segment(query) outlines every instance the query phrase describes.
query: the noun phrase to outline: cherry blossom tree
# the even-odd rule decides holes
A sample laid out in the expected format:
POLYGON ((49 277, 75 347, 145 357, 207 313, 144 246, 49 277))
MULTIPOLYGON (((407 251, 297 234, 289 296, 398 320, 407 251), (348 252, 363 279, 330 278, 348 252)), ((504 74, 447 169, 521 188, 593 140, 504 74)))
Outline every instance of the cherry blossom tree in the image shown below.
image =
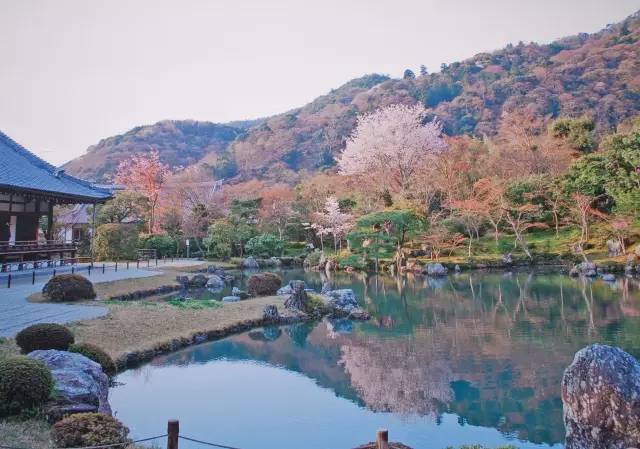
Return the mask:
POLYGON ((398 187, 403 194, 408 189, 415 174, 422 166, 436 154, 446 150, 447 146, 442 137, 442 126, 436 121, 426 122, 427 110, 421 105, 409 106, 401 104, 396 104, 379 109, 372 113, 360 116, 355 130, 347 141, 346 148, 337 159, 340 175, 377 175, 382 181, 390 180, 394 185, 385 187, 398 187))
POLYGON ((311 227, 319 234, 322 243, 322 235, 331 233, 333 235, 334 243, 334 250, 337 251, 339 242, 341 246, 342 241, 346 235, 353 227, 353 215, 342 212, 340 209, 338 200, 332 195, 326 199, 325 207, 323 211, 314 213, 314 222, 311 227))
POLYGON ((124 186, 129 189, 140 193, 146 197, 149 203, 150 211, 148 227, 149 233, 153 233, 155 229, 155 216, 156 208, 162 188, 170 172, 169 167, 160 161, 158 150, 153 150, 148 153, 140 154, 136 154, 131 157, 120 162, 114 177, 115 182, 124 186))

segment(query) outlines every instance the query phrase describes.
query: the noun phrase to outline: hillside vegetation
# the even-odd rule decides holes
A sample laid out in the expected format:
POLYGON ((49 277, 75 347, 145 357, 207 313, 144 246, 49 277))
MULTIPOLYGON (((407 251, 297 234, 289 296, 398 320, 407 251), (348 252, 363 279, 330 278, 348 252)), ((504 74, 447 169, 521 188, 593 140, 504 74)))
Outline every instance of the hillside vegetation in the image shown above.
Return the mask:
POLYGON ((406 71, 403 80, 374 74, 355 79, 300 108, 259 121, 237 122, 232 126, 190 121, 166 121, 136 128, 123 135, 108 138, 89 148, 87 154, 66 164, 69 172, 92 179, 103 180, 112 173, 123 155, 157 148, 163 161, 172 167, 185 166, 200 162, 214 178, 281 180, 294 184, 304 178, 306 173, 324 170, 334 165, 334 158, 344 147, 346 139, 353 131, 358 115, 392 104, 422 104, 443 123, 447 135, 468 134, 500 142, 512 138, 514 122, 523 123, 534 133, 542 133, 550 121, 560 117, 589 117, 594 123, 596 140, 603 134, 612 132, 624 120, 637 114, 640 109, 640 17, 637 13, 618 24, 611 25, 599 32, 566 37, 549 44, 519 43, 491 53, 480 53, 467 60, 444 66, 436 73, 406 71))

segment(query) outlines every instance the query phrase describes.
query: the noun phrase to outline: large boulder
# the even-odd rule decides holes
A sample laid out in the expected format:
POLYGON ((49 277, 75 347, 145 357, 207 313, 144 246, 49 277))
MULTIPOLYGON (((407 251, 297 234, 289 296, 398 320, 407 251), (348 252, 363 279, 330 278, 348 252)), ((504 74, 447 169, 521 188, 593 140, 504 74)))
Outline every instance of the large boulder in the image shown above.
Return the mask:
POLYGON ((336 290, 332 290, 325 293, 325 295, 328 299, 328 303, 332 308, 340 310, 347 313, 347 314, 354 310, 359 308, 359 305, 357 301, 354 293, 352 289, 340 289, 336 290))
POLYGON ((304 312, 307 310, 307 306, 309 298, 305 289, 305 285, 304 281, 298 280, 296 281, 291 281, 289 285, 291 292, 290 296, 285 300, 285 308, 290 309, 298 310, 304 312))
POLYGON ((243 269, 259 269, 259 265, 255 258, 252 256, 246 257, 248 258, 243 259, 241 264, 243 269))
POLYGON ((572 363, 565 371, 562 381, 562 395, 566 433, 566 449, 621 449, 637 447, 640 440, 640 365, 635 358, 618 348, 599 344, 594 344, 577 352, 572 363))
POLYGON ((214 274, 210 275, 208 280, 206 283, 206 287, 212 289, 221 289, 225 287, 225 280, 218 275, 214 274))
POLYGON ((277 274, 269 272, 264 272, 251 275, 247 281, 247 289, 250 294, 258 296, 265 295, 275 295, 282 284, 282 280, 277 274))
POLYGON ((575 266, 576 270, 581 274, 588 277, 595 277, 597 274, 597 267, 595 263, 586 261, 575 266))
POLYGON ((426 274, 430 276, 443 276, 447 275, 448 269, 440 263, 430 263, 426 265, 425 270, 426 274))
POLYGON ((108 377, 103 371, 100 365, 81 354, 56 350, 38 350, 29 353, 28 357, 41 361, 50 369, 54 382, 54 392, 52 401, 46 407, 47 416, 52 421, 56 421, 69 414, 88 412, 97 412, 111 415, 111 409, 108 400, 109 384, 108 377))
POLYGON ((280 317, 278 310, 276 305, 266 305, 263 310, 263 319, 270 321, 275 321, 279 319, 280 317))
POLYGON ((248 292, 242 290, 237 287, 234 286, 232 289, 231 294, 232 296, 236 296, 241 298, 242 300, 247 299, 251 296, 247 293, 248 292))
POLYGON ((209 280, 204 274, 197 274, 195 275, 189 279, 189 287, 194 288, 201 288, 206 286, 209 280))

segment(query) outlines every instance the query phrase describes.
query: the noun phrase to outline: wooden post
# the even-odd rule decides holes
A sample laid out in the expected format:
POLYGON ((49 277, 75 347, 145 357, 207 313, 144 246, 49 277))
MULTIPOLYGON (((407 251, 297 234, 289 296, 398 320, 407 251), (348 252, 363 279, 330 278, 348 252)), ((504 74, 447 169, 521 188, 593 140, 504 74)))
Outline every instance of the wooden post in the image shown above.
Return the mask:
POLYGON ((389 449, 388 440, 388 430, 386 429, 379 429, 377 432, 377 437, 376 441, 377 445, 376 444, 376 449, 389 449))
POLYGON ((167 444, 166 449, 178 449, 179 435, 179 420, 169 420, 167 430, 167 444))

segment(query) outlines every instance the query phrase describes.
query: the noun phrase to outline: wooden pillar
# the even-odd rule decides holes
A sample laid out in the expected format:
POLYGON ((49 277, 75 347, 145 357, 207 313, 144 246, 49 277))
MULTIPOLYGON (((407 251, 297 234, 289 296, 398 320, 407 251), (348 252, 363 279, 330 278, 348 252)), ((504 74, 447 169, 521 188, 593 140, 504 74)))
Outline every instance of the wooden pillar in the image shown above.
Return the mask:
POLYGON ((179 435, 179 420, 168 420, 167 435, 167 444, 166 449, 178 449, 179 435))
POLYGON ((91 258, 92 262, 95 258, 95 255, 94 242, 96 231, 96 213, 97 203, 93 202, 92 213, 92 222, 91 226, 92 228, 91 232, 90 249, 91 258))
POLYGON ((49 240, 53 240, 53 203, 50 199, 48 202, 47 221, 47 234, 46 239, 49 240))
POLYGON ((384 429, 380 429, 377 433, 376 445, 376 449, 389 449, 388 438, 388 430, 384 429))

